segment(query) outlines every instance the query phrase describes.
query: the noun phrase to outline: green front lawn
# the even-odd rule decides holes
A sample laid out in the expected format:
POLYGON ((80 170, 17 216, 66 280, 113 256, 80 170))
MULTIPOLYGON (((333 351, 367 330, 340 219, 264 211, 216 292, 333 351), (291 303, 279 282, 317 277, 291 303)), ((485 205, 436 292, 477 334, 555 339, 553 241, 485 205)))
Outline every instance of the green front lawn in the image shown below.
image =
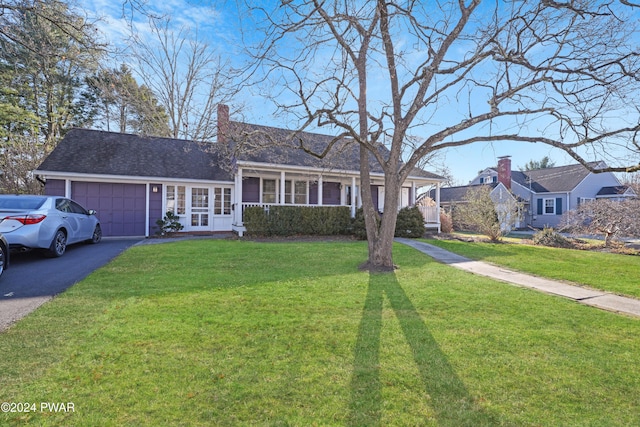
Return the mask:
POLYGON ((465 242, 454 240, 435 240, 431 239, 426 242, 475 260, 479 260, 544 277, 572 282, 608 292, 640 298, 640 256, 626 255, 579 250, 554 248, 521 244, 501 244, 478 242, 465 242))
POLYGON ((205 240, 135 247, 0 335, 0 402, 37 403, 36 413, 0 413, 0 425, 119 426, 353 425, 444 426, 520 425, 640 425, 640 320, 591 308, 560 298, 474 276, 440 264, 404 245, 393 247, 398 272, 371 275, 356 268, 366 257, 366 243, 259 243, 240 241, 205 240), (72 402, 74 412, 41 411, 40 402, 72 402))

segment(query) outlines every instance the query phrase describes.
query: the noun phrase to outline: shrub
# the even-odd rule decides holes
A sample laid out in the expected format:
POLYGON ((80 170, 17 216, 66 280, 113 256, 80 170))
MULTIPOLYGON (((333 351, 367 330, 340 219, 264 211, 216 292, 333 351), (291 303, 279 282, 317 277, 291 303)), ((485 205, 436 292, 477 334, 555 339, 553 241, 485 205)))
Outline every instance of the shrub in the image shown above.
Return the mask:
MULTIPOLYGON (((398 213, 395 232, 395 237, 405 237, 418 238, 423 236, 426 230, 424 224, 424 219, 418 207, 413 206, 401 209, 398 213)), ((359 208, 352 223, 352 233, 357 238, 363 240, 367 238, 363 209, 359 208)), ((378 214, 377 226, 379 227, 381 218, 378 214)))
MULTIPOLYGON (((358 208, 356 211, 355 217, 352 222, 352 234, 358 239, 362 240, 366 240, 367 238, 366 228, 365 224, 363 208, 358 208)), ((377 220, 377 225, 380 226, 380 217, 378 213, 377 220)))
POLYGON ((156 221, 156 228, 158 228, 156 234, 161 236, 168 235, 181 231, 184 227, 179 221, 179 217, 172 212, 167 212, 163 218, 156 221))
POLYGON ((447 213, 441 210, 440 215, 441 232, 444 233, 448 234, 453 232, 453 222, 452 215, 447 213))
POLYGON ((406 207, 401 209, 398 213, 396 224, 395 235, 397 237, 418 238, 423 237, 426 230, 424 224, 424 218, 418 207, 414 206, 412 207, 406 207))
POLYGON ((552 228, 546 226, 544 229, 534 234, 533 239, 534 244, 538 245, 554 247, 563 248, 569 248, 573 247, 572 242, 552 228))
POLYGON ((491 195, 492 188, 486 185, 483 185, 469 188, 464 197, 464 203, 456 206, 455 214, 456 226, 461 229, 480 233, 486 235, 493 241, 498 241, 502 238, 503 232, 491 195))

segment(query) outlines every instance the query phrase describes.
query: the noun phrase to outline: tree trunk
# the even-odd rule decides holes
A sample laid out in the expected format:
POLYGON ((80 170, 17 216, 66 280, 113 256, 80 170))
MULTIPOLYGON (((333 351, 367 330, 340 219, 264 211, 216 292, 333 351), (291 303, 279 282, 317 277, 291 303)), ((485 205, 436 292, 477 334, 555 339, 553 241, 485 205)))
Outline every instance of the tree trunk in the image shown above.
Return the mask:
POLYGON ((368 260, 360 269, 372 271, 393 271, 396 267, 393 262, 392 250, 397 214, 399 187, 397 175, 386 174, 385 179, 384 213, 380 221, 377 209, 373 204, 373 199, 371 193, 371 184, 367 150, 361 146, 361 169, 360 173, 361 179, 361 189, 363 208, 368 244, 368 260))
POLYGON ((611 244, 611 243, 614 233, 612 233, 608 231, 606 231, 605 234, 605 248, 609 248, 611 244))
POLYGON ((395 230, 395 220, 397 216, 397 212, 393 209, 393 213, 383 215, 383 220, 380 226, 377 238, 368 238, 369 257, 366 266, 369 271, 393 271, 396 267, 393 262, 392 249, 395 230), (384 217, 390 218, 392 215, 394 219, 385 219, 384 217))

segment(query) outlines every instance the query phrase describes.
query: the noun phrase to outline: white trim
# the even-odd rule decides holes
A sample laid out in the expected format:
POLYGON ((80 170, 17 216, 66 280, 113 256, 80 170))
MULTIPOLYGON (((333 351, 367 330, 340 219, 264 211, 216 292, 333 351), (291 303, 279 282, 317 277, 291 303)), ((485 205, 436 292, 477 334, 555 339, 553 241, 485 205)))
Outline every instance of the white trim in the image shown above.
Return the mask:
POLYGON ((65 197, 71 199, 72 197, 72 180, 68 179, 65 179, 65 197))
POLYGON ((349 204, 351 207, 351 217, 354 218, 356 213, 356 202, 355 204, 356 198, 356 178, 352 176, 351 185, 351 200, 349 200, 349 204))
POLYGON ((231 204, 236 208, 233 211, 233 224, 242 224, 242 202, 243 180, 243 169, 238 167, 235 177, 235 182, 234 187, 235 191, 234 200, 235 203, 231 204))
POLYGON ((206 180, 179 178, 156 177, 150 176, 139 177, 137 176, 110 175, 100 175, 73 173, 66 173, 41 171, 36 174, 48 179, 54 179, 80 181, 119 183, 158 183, 162 182, 173 183, 187 183, 221 185, 233 185, 235 181, 206 180))
POLYGON ((552 215, 556 215, 556 199, 555 197, 553 198, 542 198, 543 202, 542 203, 542 215, 548 215, 548 216, 552 215), (546 203, 549 199, 553 202, 552 203, 553 212, 548 213, 546 207, 547 209, 546 203))
MULTIPOLYGON (((327 175, 346 175, 360 177, 360 171, 336 169, 319 168, 300 166, 296 166, 277 164, 243 161, 237 161, 237 165, 246 169, 264 170, 267 171, 278 172, 282 170, 299 172, 306 175, 322 174, 327 175)), ((432 183, 439 182, 444 182, 445 178, 430 178, 410 175, 406 178, 405 182, 410 180, 421 181, 432 183)), ((371 177, 384 178, 384 173, 378 172, 370 172, 371 177)))
POLYGON ((146 211, 145 218, 145 237, 149 237, 150 221, 150 195, 149 197, 150 191, 150 183, 146 183, 145 186, 145 213, 146 211))

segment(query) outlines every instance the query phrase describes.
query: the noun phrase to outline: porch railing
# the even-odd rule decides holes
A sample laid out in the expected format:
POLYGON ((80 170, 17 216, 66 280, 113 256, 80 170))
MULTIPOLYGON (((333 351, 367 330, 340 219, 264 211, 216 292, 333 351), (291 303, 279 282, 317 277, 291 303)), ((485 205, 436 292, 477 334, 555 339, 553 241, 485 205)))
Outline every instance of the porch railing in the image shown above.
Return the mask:
MULTIPOLYGON (((425 223, 430 224, 439 224, 439 210, 437 206, 418 206, 419 209, 423 216, 425 223)), ((277 203, 268 203, 246 202, 242 202, 242 214, 244 219, 244 212, 247 207, 261 207, 267 209, 272 206, 283 206, 277 203)), ((316 207, 320 207, 320 205, 294 204, 286 204, 286 206, 299 206, 316 207)), ((322 207, 343 207, 346 205, 322 205, 322 207)))
POLYGON ((273 206, 293 206, 316 207, 350 207, 350 205, 320 205, 298 204, 294 204, 288 203, 284 205, 277 203, 269 203, 247 202, 242 202, 242 212, 244 217, 244 212, 246 208, 251 207, 261 207, 267 210, 273 206))
POLYGON ((419 209, 423 216, 425 224, 439 224, 439 210, 437 206, 418 206, 419 209))

